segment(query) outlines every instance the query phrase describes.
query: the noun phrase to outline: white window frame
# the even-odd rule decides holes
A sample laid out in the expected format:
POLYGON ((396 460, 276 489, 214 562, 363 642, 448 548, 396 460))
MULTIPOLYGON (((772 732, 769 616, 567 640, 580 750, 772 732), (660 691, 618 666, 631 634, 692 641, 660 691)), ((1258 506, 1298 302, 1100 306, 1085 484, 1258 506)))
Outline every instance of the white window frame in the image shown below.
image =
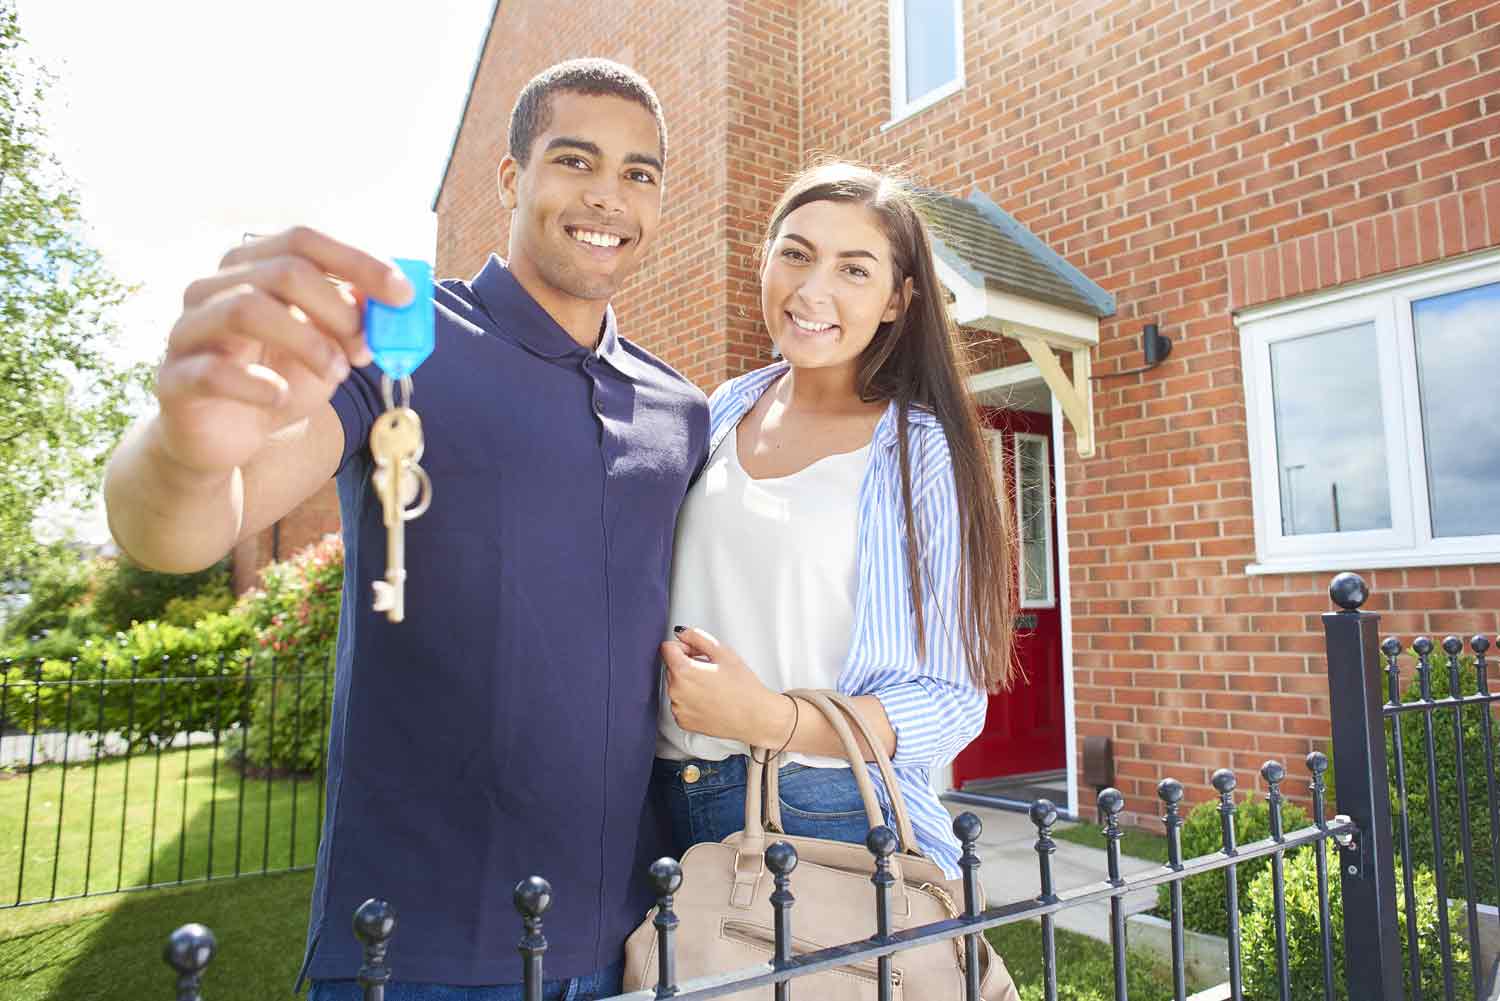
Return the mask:
POLYGON ((888 128, 964 88, 964 33, 962 0, 951 0, 954 20, 955 78, 910 101, 906 99, 906 65, 905 12, 906 0, 889 0, 888 9, 889 16, 891 103, 891 117, 883 128, 888 128))
MULTIPOLYGON (((1257 559, 1245 569, 1250 574, 1500 563, 1500 534, 1441 538, 1433 537, 1412 315, 1414 301, 1500 281, 1500 252, 1490 252, 1328 292, 1245 310, 1235 317, 1241 340, 1257 559), (1277 342, 1367 323, 1374 324, 1392 525, 1387 529, 1287 536, 1281 532, 1282 482, 1278 467, 1269 348, 1277 342)), ((1483 392, 1479 385, 1452 387, 1456 393, 1483 392)))
POLYGON ((1049 445, 1049 436, 1024 432, 1014 432, 1013 452, 1017 526, 1017 579, 1020 608, 1050 609, 1056 607, 1056 591, 1054 577, 1055 556, 1052 523, 1052 492, 1049 445), (1038 599, 1029 599, 1026 595, 1026 580, 1025 549, 1020 522, 1023 515, 1022 482, 1022 441, 1034 441, 1041 447, 1042 500, 1045 547, 1045 570, 1043 578, 1046 586, 1045 597, 1038 599))

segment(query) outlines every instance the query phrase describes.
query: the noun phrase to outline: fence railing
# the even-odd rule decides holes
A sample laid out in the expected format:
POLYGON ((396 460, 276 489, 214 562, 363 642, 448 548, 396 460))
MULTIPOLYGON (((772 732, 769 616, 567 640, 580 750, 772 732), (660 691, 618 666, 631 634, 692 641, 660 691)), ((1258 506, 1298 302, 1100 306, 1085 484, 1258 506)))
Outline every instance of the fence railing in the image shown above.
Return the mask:
MULTIPOLYGON (((1282 1001, 1292 1001, 1284 868, 1287 853, 1310 847, 1316 852, 1321 997, 1382 1001, 1424 996, 1416 934, 1414 869, 1401 720, 1420 715, 1431 803, 1441 798, 1434 715, 1452 712, 1460 809, 1458 845, 1445 838, 1439 808, 1431 809, 1440 923, 1443 998, 1453 1001, 1456 989, 1446 905, 1448 852, 1455 849, 1464 869, 1473 996, 1483 997, 1483 972, 1478 965, 1475 858, 1464 740, 1465 709, 1476 715, 1482 736, 1491 859, 1500 858, 1488 681, 1485 672, 1489 642, 1480 636, 1469 641, 1477 672, 1477 693, 1461 695, 1460 640, 1444 639, 1451 695, 1434 697, 1430 640, 1414 640, 1420 698, 1404 702, 1399 689, 1400 641, 1378 642, 1378 615, 1360 611, 1369 593, 1359 577, 1341 573, 1329 591, 1341 611, 1324 614, 1339 816, 1326 817, 1328 757, 1317 751, 1306 756, 1314 804, 1311 825, 1289 833, 1283 829, 1281 786, 1287 769, 1271 760, 1260 769, 1268 790, 1270 837, 1250 844, 1237 845, 1233 823, 1235 775, 1223 768, 1212 777, 1220 797, 1221 847, 1215 854, 1182 859, 1182 785, 1170 777, 1158 785, 1168 840, 1168 862, 1159 869, 1124 878, 1120 868, 1122 793, 1108 788, 1098 798, 1107 837, 1107 871, 1097 883, 1057 892, 1052 875, 1054 805, 1042 799, 1032 806, 1041 893, 1034 899, 977 909, 980 821, 966 812, 953 825, 963 845, 963 911, 947 919, 895 931, 890 923, 890 860, 897 838, 885 827, 872 831, 867 842, 873 861, 870 937, 798 953, 793 950, 796 852, 783 841, 767 848, 765 862, 776 881, 769 918, 775 938, 770 962, 677 983, 674 899, 683 879, 679 863, 665 858, 650 869, 657 891, 658 985, 620 997, 636 1001, 657 998, 703 1001, 757 988, 772 988, 778 1001, 791 997, 796 981, 822 972, 876 961, 878 998, 892 997, 895 958, 904 950, 960 938, 966 939, 966 998, 978 1001, 977 935, 1005 924, 1037 918, 1042 930, 1044 996, 1055 1001, 1058 991, 1054 920, 1059 911, 1107 900, 1116 1000, 1126 1001, 1124 895, 1165 884, 1170 887, 1173 994, 1186 998, 1182 881, 1204 872, 1225 870, 1229 930, 1229 997, 1244 998, 1244 973, 1239 939, 1238 866, 1269 856, 1273 885, 1277 993, 1282 1001), (1395 784, 1401 798, 1400 847, 1410 968, 1404 972, 1396 901, 1395 851, 1386 747, 1388 727, 1393 739, 1395 784), (1334 844, 1343 909, 1343 942, 1334 943, 1325 844, 1334 844), (1335 983, 1335 948, 1342 947, 1343 984, 1335 983)), ((525 997, 541 999, 550 885, 535 875, 518 884, 513 895, 523 929, 518 944, 525 997)), ((386 960, 387 944, 398 929, 394 907, 372 898, 354 914, 354 931, 365 946, 365 964, 357 973, 367 1001, 381 1001, 392 971, 386 960)), ((197 1001, 199 981, 215 949, 212 933, 196 924, 175 931, 165 955, 178 974, 178 998, 197 1001)), ((797 939, 816 941, 817 929, 799 929, 797 939)))
POLYGON ((0 722, 9 722, 10 733, 0 743, 0 910, 81 897, 312 868, 322 825, 325 739, 332 675, 324 664, 285 663, 278 658, 233 663, 164 660, 148 665, 135 661, 92 665, 0 662, 0 722))

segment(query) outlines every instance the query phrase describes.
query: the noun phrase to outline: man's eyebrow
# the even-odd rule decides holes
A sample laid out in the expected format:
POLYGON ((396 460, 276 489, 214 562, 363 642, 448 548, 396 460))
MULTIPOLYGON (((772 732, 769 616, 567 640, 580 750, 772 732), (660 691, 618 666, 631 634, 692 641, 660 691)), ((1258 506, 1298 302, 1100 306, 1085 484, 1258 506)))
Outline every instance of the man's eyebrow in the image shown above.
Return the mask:
MULTIPOLYGON (((599 145, 589 140, 575 137, 559 136, 548 141, 544 152, 550 152, 557 148, 570 148, 579 150, 595 157, 603 158, 603 150, 599 145)), ((642 153, 629 153, 623 158, 625 163, 647 165, 659 172, 664 172, 663 164, 658 157, 642 153)))
POLYGON ((660 172, 664 172, 664 166, 659 158, 648 154, 638 153, 629 153, 624 158, 624 162, 628 164, 640 164, 649 166, 660 172))
POLYGON ((596 157, 602 157, 604 151, 595 143, 586 139, 564 136, 551 138, 544 151, 549 152, 554 149, 564 147, 577 149, 596 157))
MULTIPOLYGON (((879 260, 878 256, 872 252, 860 249, 843 251, 838 254, 837 258, 866 258, 877 261, 879 260)), ((794 240, 811 250, 816 251, 815 245, 809 240, 797 234, 788 232, 783 234, 784 239, 794 240)))

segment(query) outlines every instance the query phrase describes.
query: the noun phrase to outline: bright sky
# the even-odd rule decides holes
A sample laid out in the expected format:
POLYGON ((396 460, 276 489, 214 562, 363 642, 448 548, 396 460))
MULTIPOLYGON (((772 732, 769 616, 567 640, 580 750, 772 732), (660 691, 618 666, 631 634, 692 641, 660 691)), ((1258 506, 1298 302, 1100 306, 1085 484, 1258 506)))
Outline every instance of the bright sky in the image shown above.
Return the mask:
MULTIPOLYGON (((272 232, 297 222, 313 225, 377 254, 431 259, 435 242, 435 196, 495 0, 423 0, 421 4, 371 0, 261 0, 249 5, 215 0, 147 0, 130 4, 97 0, 17 0, 21 26, 32 56, 58 77, 47 104, 51 147, 78 190, 91 241, 117 277, 142 288, 119 314, 124 352, 133 359, 157 359, 188 283, 213 271, 220 257, 247 232, 272 232)), ((94 542, 108 539, 101 506, 84 518, 58 511, 52 517, 94 542)))
POLYGON ((425 0, 420 4, 370 0, 261 0, 249 5, 213 0, 148 0, 132 4, 90 0, 17 0, 22 30, 34 56, 58 77, 48 106, 52 148, 79 190, 91 240, 119 278, 144 287, 120 316, 128 352, 135 358, 155 359, 180 308, 181 291, 192 279, 211 273, 221 255, 247 232, 270 232, 298 222, 311 224, 378 254, 432 258, 436 217, 430 212, 495 0, 425 0))

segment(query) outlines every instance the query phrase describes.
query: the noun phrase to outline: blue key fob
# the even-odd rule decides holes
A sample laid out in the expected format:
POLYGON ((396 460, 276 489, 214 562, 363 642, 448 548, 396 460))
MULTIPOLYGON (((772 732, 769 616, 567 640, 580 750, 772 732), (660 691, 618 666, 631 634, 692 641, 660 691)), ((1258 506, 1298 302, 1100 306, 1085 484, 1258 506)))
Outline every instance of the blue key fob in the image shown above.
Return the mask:
POLYGON ((368 345, 379 368, 395 381, 411 375, 433 351, 435 344, 435 308, 433 300, 433 267, 425 261, 399 258, 394 261, 414 288, 414 297, 409 305, 398 308, 367 299, 364 314, 364 327, 368 345))

